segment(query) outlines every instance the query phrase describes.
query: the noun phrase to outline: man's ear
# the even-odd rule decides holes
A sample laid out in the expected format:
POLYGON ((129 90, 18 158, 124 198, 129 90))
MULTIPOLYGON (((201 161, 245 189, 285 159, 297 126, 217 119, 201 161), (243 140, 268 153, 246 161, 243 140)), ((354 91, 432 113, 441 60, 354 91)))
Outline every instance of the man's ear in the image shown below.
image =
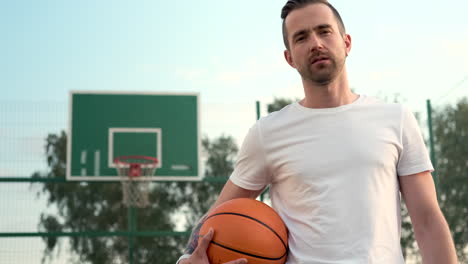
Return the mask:
POLYGON ((351 37, 349 34, 345 34, 344 36, 345 48, 346 56, 348 56, 350 52, 352 46, 352 42, 351 37))
POLYGON ((294 68, 296 68, 295 64, 292 58, 291 54, 289 50, 285 50, 284 53, 284 55, 285 59, 290 66, 294 68))

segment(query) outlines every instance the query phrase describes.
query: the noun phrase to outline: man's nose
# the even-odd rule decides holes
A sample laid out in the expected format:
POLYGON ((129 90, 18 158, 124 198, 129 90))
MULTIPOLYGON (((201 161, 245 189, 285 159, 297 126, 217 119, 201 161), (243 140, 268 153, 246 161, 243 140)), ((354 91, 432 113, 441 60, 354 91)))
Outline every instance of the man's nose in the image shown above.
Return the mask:
POLYGON ((309 39, 309 43, 310 51, 312 52, 323 49, 324 48, 323 44, 321 40, 316 34, 312 34, 309 39))

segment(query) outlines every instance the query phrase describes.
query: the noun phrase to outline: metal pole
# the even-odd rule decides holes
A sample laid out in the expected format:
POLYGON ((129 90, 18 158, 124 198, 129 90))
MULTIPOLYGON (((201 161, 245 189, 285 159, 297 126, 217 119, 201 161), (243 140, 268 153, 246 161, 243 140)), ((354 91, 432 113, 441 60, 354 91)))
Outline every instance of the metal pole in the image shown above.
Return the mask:
POLYGON ((430 156, 432 163, 434 167, 434 172, 432 173, 437 195, 437 199, 438 197, 438 187, 437 166, 436 154, 435 151, 433 134, 432 117, 432 111, 431 102, 428 98, 426 102, 427 104, 428 122, 429 138, 430 152, 430 156))
MULTIPOLYGON (((260 102, 258 101, 256 101, 256 113, 257 115, 256 116, 258 121, 260 118, 260 102)), ((264 201, 264 197, 265 191, 263 191, 260 195, 260 201, 264 202, 262 201, 264 201)))
POLYGON ((258 121, 260 118, 260 102, 258 101, 256 101, 256 115, 258 121))
POLYGON ((129 253, 129 264, 133 264, 134 262, 134 254, 135 238, 134 233, 136 230, 136 208, 132 205, 131 204, 128 208, 128 226, 129 234, 130 234, 128 238, 129 242, 129 249, 128 247, 129 253))
MULTIPOLYGON (((40 177, 34 178, 29 176, 17 177, 10 177, 4 176, 6 177, 0 177, 0 183, 4 182, 17 183, 27 182, 34 183, 71 183, 64 177, 48 178, 44 177, 40 177)), ((228 177, 220 177, 212 176, 210 177, 206 176, 202 181, 204 182, 217 183, 225 183, 228 179, 228 177)), ((120 182, 120 180, 81 180, 77 182, 99 183, 120 182)), ((167 181, 161 180, 154 180, 153 182, 165 182, 167 181)), ((193 180, 185 180, 181 182, 193 182, 193 180)))
POLYGON ((28 237, 128 237, 132 236, 145 237, 156 237, 179 236, 187 237, 191 235, 191 230, 185 231, 137 231, 131 233, 127 231, 116 231, 110 232, 108 231, 90 230, 89 231, 63 232, 0 232, 0 238, 5 238, 28 237))

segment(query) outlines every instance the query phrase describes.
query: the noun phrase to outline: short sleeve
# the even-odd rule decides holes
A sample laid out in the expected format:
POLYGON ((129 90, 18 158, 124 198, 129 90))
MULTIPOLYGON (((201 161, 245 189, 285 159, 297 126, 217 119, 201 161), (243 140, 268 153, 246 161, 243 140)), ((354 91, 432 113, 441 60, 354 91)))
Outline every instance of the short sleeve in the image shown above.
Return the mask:
POLYGON ((268 183, 269 176, 262 139, 260 134, 259 121, 252 127, 251 127, 242 144, 234 170, 230 177, 231 181, 238 186, 250 190, 259 190, 264 188, 268 183))
POLYGON ((426 147, 417 121, 413 113, 408 108, 404 107, 402 110, 401 127, 401 139, 402 147, 397 167, 397 172, 399 176, 411 175, 425 171, 432 171, 434 170, 426 147))

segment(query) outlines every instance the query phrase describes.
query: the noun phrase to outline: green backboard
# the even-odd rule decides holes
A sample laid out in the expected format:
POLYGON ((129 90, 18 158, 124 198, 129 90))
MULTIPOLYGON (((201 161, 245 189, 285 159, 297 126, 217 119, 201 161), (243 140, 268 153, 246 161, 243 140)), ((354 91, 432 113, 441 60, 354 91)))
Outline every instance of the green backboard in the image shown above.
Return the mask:
POLYGON ((71 91, 69 101, 69 122, 67 154, 67 180, 119 180, 114 162, 115 158, 121 156, 147 156, 156 157, 159 161, 155 175, 151 176, 139 177, 145 180, 201 180, 200 154, 201 148, 199 114, 199 94, 176 93, 97 92, 83 91, 71 91))

